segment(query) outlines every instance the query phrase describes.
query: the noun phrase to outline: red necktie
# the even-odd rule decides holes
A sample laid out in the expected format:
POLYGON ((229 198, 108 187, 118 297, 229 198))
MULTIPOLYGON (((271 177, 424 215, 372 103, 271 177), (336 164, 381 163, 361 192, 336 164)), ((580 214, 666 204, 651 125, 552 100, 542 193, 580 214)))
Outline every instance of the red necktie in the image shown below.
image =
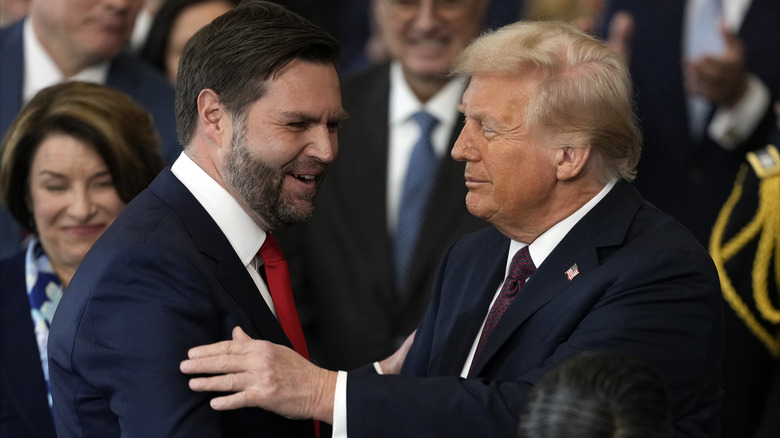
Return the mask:
POLYGON ((305 358, 309 359, 307 347, 293 297, 288 266, 281 249, 275 239, 270 233, 266 233, 266 239, 259 251, 260 256, 263 260, 268 284, 278 319, 285 333, 292 344, 295 351, 305 358))
POLYGON ((479 340, 469 373, 469 377, 472 377, 473 370, 479 356, 490 335, 505 311, 509 306, 530 275, 534 273, 536 268, 529 254, 528 245, 518 251, 513 257, 508 275, 502 287, 501 292, 489 311, 484 327, 479 340))
MULTIPOLYGON (((269 288, 280 325, 293 346, 294 350, 307 359, 309 359, 309 355, 293 296, 288 266, 282 251, 274 237, 270 233, 266 233, 266 238, 258 253, 263 261, 266 274, 266 280, 269 288)), ((320 422, 315 420, 314 422, 315 437, 320 438, 320 422)))

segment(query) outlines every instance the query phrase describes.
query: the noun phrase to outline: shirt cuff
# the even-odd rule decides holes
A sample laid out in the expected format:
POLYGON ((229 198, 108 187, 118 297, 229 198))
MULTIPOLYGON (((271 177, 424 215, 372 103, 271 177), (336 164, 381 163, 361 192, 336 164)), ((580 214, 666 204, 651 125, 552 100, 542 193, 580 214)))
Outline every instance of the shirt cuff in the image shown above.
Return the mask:
POLYGON ((758 125, 770 103, 770 92, 767 86, 758 78, 751 74, 748 78, 748 86, 745 94, 736 105, 730 108, 719 107, 716 112, 708 127, 708 135, 726 150, 734 150, 743 142, 748 139, 758 125))
POLYGON ((373 364, 375 370, 379 375, 383 375, 384 373, 379 362, 377 361, 376 360, 373 364))
POLYGON ((347 372, 343 371, 338 371, 335 394, 334 401, 333 421, 332 430, 332 438, 347 438, 347 372))

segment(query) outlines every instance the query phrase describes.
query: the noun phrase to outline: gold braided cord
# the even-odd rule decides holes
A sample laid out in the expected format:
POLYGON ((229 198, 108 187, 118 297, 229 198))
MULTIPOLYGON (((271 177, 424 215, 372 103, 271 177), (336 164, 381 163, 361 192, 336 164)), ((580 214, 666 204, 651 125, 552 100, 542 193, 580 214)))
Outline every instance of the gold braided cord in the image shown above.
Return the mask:
MULTIPOLYGON (((778 190, 772 199, 765 197, 770 190, 760 192, 759 210, 754 218, 733 238, 726 245, 722 245, 724 231, 735 206, 742 195, 744 181, 748 168, 745 164, 740 169, 732 192, 720 212, 714 227, 710 243, 710 252, 719 274, 723 296, 730 306, 753 334, 764 344, 774 358, 780 356, 780 335, 770 333, 757 319, 741 298, 732 283, 725 268, 725 263, 730 259, 761 231, 768 217, 774 216, 774 225, 769 226, 774 228, 780 219, 780 199, 777 194, 780 193, 780 175, 770 178, 776 187, 771 190, 778 190)), ((773 235, 766 231, 762 233, 765 243, 759 242, 759 249, 753 271, 753 282, 762 266, 768 266, 772 250, 771 245, 765 241, 771 241, 771 236, 779 236, 775 227, 773 235)), ((774 310, 769 302, 766 271, 764 271, 762 284, 754 285, 754 297, 759 296, 765 311, 769 309, 774 310)), ((780 266, 777 262, 780 244, 776 248, 775 278, 780 280, 780 266)), ((767 181, 761 180, 762 189, 767 181)))
POLYGON ((763 230, 760 237, 752 274, 754 298, 756 300, 757 308, 764 318, 774 324, 780 323, 780 311, 773 306, 769 296, 768 283, 769 265, 774 251, 777 261, 777 252, 780 248, 780 175, 761 179, 760 186, 759 211, 756 216, 762 216, 763 230))
MULTIPOLYGON (((721 250, 724 262, 728 261, 750 242, 757 234, 761 232, 762 224, 762 216, 759 211, 746 226, 741 229, 736 235, 723 246, 721 250)), ((723 232, 734 207, 741 197, 742 193, 742 187, 747 169, 744 165, 740 170, 738 177, 739 185, 735 184, 734 190, 721 211, 721 216, 723 216, 723 221, 719 236, 721 241, 723 232)))

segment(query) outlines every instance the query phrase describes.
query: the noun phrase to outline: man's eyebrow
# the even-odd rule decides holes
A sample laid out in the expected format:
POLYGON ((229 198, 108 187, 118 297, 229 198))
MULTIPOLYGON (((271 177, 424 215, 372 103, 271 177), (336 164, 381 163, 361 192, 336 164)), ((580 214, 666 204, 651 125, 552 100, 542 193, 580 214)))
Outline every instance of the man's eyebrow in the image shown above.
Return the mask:
MULTIPOLYGON (((483 111, 484 112, 473 112, 467 115, 468 118, 471 119, 482 122, 482 121, 489 120, 493 119, 490 114, 483 111)), ((466 115, 465 113, 465 109, 462 103, 456 105, 457 110, 462 114, 466 115)))
POLYGON ((335 115, 330 121, 332 123, 340 123, 345 121, 349 118, 349 114, 344 110, 343 109, 335 115))
MULTIPOLYGON (((291 111, 287 112, 283 112, 282 115, 285 118, 307 123, 316 123, 322 120, 320 116, 304 112, 296 111, 291 111)), ((338 123, 342 122, 348 118, 348 112, 342 110, 331 118, 328 119, 328 123, 338 123)))
POLYGON ((280 113, 283 118, 289 120, 293 120, 297 122, 314 123, 320 120, 320 117, 313 114, 299 111, 288 111, 280 113))

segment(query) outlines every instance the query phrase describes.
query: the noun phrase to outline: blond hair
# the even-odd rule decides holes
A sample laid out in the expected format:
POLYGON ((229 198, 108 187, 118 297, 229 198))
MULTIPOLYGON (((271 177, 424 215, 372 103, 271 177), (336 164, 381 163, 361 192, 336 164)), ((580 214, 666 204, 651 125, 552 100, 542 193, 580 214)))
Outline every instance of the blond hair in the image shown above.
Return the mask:
POLYGON ((641 137, 633 107, 633 90, 628 70, 623 60, 600 41, 569 24, 561 22, 517 22, 481 36, 470 44, 454 62, 453 74, 477 75, 482 74, 512 74, 537 81, 537 86, 526 107, 525 123, 533 129, 542 129, 563 146, 574 137, 580 137, 593 148, 595 161, 600 177, 604 182, 619 179, 634 180, 641 149, 641 137))

